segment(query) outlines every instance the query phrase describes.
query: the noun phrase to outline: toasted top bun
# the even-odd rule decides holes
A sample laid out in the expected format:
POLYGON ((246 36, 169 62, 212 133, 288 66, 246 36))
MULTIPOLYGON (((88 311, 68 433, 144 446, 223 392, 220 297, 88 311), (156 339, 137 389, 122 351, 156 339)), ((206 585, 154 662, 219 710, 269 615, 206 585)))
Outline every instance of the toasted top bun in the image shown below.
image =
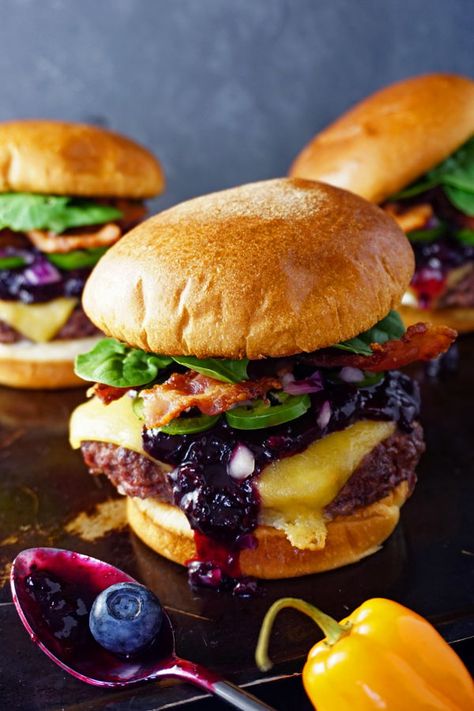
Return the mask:
POLYGON ((401 229, 381 209, 348 192, 310 181, 286 178, 250 184, 187 201, 143 222, 109 250, 94 269, 84 289, 83 304, 88 317, 105 333, 138 348, 169 355, 193 355, 198 357, 251 358, 282 356, 322 348, 354 336, 372 326, 398 304, 412 276, 414 266, 412 250, 401 229))
POLYGON ((474 133, 474 81, 457 75, 432 74, 408 79, 384 88, 361 102, 316 136, 297 157, 290 170, 290 175, 322 181, 350 190, 373 202, 380 203, 444 160, 474 133))
POLYGON ((117 197, 139 199, 153 197, 164 189, 164 176, 159 163, 151 153, 133 141, 113 132, 91 125, 45 120, 22 120, 0 124, 0 192, 29 192, 63 195, 117 197))

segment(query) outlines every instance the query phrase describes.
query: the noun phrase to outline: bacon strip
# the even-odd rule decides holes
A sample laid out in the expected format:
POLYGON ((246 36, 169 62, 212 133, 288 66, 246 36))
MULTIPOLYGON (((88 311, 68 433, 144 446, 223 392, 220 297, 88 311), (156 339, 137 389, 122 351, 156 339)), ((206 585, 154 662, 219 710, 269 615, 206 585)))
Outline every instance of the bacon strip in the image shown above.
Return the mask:
POLYGON ((225 383, 192 371, 184 373, 174 373, 167 381, 140 393, 144 401, 143 411, 146 427, 159 427, 165 425, 185 411, 192 407, 197 407, 203 414, 210 415, 219 414, 229 409, 236 403, 254 399, 263 396, 271 389, 280 389, 282 386, 279 380, 267 377, 252 381, 245 381, 237 383, 225 383))
POLYGON ((388 341, 384 344, 370 344, 374 354, 370 356, 365 356, 353 354, 335 349, 324 349, 303 357, 304 362, 319 367, 337 367, 350 366, 372 372, 379 372, 400 368, 418 360, 430 360, 447 351, 457 336, 456 331, 445 326, 433 326, 423 323, 418 323, 409 327, 401 339, 388 341))
POLYGON ((128 392, 132 388, 121 388, 107 385, 99 383, 96 383, 90 390, 89 394, 97 396, 105 405, 107 405, 116 400, 119 399, 128 392))
POLYGON ((34 229, 25 233, 36 248, 45 253, 67 253, 75 250, 109 246, 118 241, 122 234, 121 228, 116 223, 108 223, 89 232, 85 229, 83 233, 77 234, 77 231, 73 234, 58 235, 51 231, 34 229))
POLYGON ((118 222, 124 233, 140 222, 146 217, 148 211, 146 206, 142 202, 119 198, 110 203, 122 212, 122 217, 116 221, 118 222))
POLYGON ((407 208, 397 203, 389 203, 383 208, 398 224, 402 228, 404 232, 409 232, 413 230, 424 228, 433 216, 433 209, 430 204, 424 203, 407 208))

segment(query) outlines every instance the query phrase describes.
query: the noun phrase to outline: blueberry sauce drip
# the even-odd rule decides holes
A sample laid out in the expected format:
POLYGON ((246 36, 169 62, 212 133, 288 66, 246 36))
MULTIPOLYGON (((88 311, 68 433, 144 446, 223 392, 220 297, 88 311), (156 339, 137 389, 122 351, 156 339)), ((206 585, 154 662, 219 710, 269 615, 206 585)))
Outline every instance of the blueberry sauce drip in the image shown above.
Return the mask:
MULTIPOLYGON (((28 265, 11 269, 0 269, 0 300, 19 301, 26 304, 47 302, 60 297, 80 297, 87 279, 91 271, 90 268, 71 270, 56 269, 61 277, 56 281, 43 284, 33 284, 27 276, 28 265)), ((31 258, 31 262, 44 259, 40 252, 31 249, 27 251, 31 258)))
POLYGON ((184 512, 195 534, 198 559, 191 562, 189 569, 191 582, 220 588, 229 584, 229 579, 239 579, 239 552, 257 544, 251 534, 257 526, 260 503, 254 480, 266 465, 274 461, 303 451, 314 441, 363 419, 395 421, 402 430, 409 431, 419 411, 419 393, 417 384, 402 372, 394 371, 386 374, 379 383, 370 387, 359 388, 352 384, 331 381, 327 375, 324 390, 311 395, 311 407, 305 415, 283 425, 257 430, 238 430, 229 426, 223 416, 211 429, 204 432, 177 436, 163 433, 156 429, 143 429, 143 448, 149 455, 174 467, 168 475, 172 487, 174 503, 184 512), (255 458, 254 474, 240 481, 228 475, 228 464, 237 444, 243 444, 251 450, 255 458), (330 402, 331 416, 328 423, 322 428, 318 423, 318 417, 325 402, 330 402))

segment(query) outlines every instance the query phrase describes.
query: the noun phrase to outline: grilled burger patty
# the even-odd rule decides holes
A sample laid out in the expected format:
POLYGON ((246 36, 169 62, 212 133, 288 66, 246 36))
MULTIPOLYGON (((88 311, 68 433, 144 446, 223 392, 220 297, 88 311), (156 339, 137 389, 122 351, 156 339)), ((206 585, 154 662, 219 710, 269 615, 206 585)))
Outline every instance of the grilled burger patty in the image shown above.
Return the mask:
MULTIPOLYGON (((78 305, 71 314, 68 320, 55 336, 53 340, 79 339, 99 334, 100 332, 92 323, 88 318, 80 305, 78 305)), ((0 343, 7 344, 12 344, 24 339, 23 335, 0 319, 0 343)))
MULTIPOLYGON (((416 481, 415 468, 425 448, 422 427, 415 421, 412 431, 407 433, 397 429, 395 433, 375 447, 363 460, 334 500, 326 509, 326 513, 331 517, 350 514, 357 509, 368 505, 384 497, 401 482, 407 480, 412 491, 416 481)), ((91 474, 105 473, 120 493, 134 497, 145 498, 154 497, 163 502, 173 504, 172 486, 166 474, 166 470, 157 463, 138 453, 113 444, 88 440, 81 445, 82 454, 91 474)))
POLYGON ((474 264, 471 263, 472 267, 462 279, 454 285, 447 288, 446 292, 439 297, 438 306, 440 308, 456 307, 461 308, 474 308, 474 264))

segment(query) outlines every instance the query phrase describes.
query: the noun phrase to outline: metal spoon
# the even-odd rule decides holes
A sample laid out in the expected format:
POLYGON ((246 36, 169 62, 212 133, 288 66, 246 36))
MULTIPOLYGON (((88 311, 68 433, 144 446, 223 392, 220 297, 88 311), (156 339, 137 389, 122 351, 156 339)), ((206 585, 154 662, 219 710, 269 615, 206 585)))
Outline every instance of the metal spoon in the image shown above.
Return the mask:
POLYGON ((131 659, 120 658, 102 648, 91 635, 88 624, 89 611, 93 601, 100 592, 116 582, 137 582, 119 569, 102 561, 72 551, 50 548, 33 548, 21 552, 14 560, 11 573, 12 596, 17 611, 32 640, 61 668, 83 682, 100 687, 123 687, 145 681, 174 678, 188 682, 222 699, 235 708, 245 711, 273 711, 270 707, 240 688, 199 665, 176 656, 173 628, 165 611, 159 638, 146 653, 131 659))

